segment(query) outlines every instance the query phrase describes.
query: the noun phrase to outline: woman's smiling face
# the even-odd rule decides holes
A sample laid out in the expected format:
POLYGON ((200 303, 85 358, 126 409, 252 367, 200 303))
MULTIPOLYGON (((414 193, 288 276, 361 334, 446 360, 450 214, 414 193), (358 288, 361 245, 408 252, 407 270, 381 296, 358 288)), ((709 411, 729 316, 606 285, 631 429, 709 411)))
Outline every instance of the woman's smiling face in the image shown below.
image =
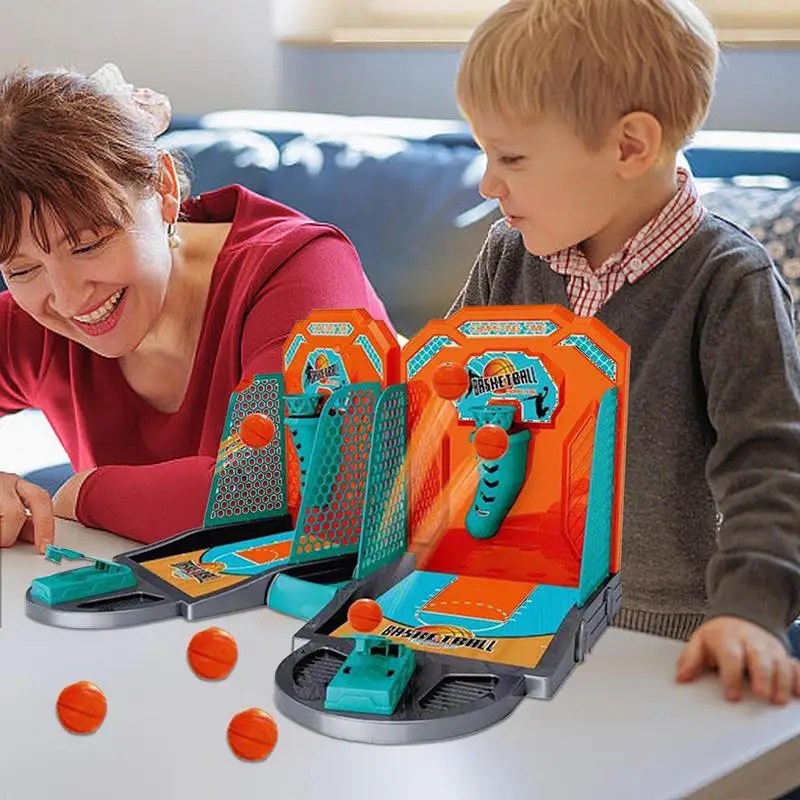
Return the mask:
POLYGON ((41 248, 30 229, 31 203, 23 197, 23 228, 16 254, 0 266, 9 290, 17 304, 45 327, 74 341, 105 357, 121 357, 134 351, 159 319, 171 270, 171 257, 166 235, 163 197, 155 191, 146 198, 130 196, 130 221, 121 228, 104 227, 94 231, 90 225, 80 232, 78 241, 69 241, 52 216, 45 214, 43 221, 50 252, 41 248))

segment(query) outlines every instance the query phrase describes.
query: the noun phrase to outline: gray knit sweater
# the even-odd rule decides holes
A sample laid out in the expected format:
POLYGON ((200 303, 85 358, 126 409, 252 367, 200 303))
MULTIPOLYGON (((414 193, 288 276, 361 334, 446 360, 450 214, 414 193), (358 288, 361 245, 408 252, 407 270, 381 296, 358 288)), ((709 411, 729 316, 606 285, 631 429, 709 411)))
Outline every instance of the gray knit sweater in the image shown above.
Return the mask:
MULTIPOLYGON (((615 623, 619 626, 679 639, 687 639, 705 618, 730 614, 756 622, 779 636, 800 611, 800 359, 794 333, 792 298, 766 251, 746 232, 710 213, 690 240, 637 282, 625 284, 595 316, 631 346, 628 436, 622 551, 623 608, 615 623)), ((501 221, 493 227, 467 281, 450 313, 465 305, 569 305, 565 277, 525 250, 520 234, 501 221)))

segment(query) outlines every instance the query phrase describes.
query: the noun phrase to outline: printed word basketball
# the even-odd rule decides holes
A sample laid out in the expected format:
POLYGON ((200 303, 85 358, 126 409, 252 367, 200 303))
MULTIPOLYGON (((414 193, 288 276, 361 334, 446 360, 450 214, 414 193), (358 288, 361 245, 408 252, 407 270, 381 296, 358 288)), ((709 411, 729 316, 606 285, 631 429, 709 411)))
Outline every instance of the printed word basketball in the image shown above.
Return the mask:
POLYGON ((220 680, 225 678, 231 673, 238 659, 238 648, 235 639, 227 632, 217 627, 211 627, 195 634, 189 644, 187 653, 189 664, 197 676, 207 680, 220 680))
POLYGON ((248 761, 259 761, 269 757, 277 742, 278 734, 277 726, 274 720, 267 712, 257 708, 253 708, 236 714, 230 721, 227 733, 228 742, 231 749, 239 758, 248 761))
POLYGON ((501 458, 507 451, 509 444, 508 433, 501 427, 496 425, 488 424, 482 426, 476 431, 473 442, 474 449, 479 458, 486 460, 495 460, 501 458))
POLYGON ((469 378, 467 373, 463 366, 454 363, 448 362, 441 365, 435 370, 432 381, 434 389, 438 396, 446 400, 455 400, 462 396, 467 390, 469 386, 469 378))
POLYGON ((379 626, 383 618, 383 614, 380 605, 374 600, 367 598, 363 598, 356 601, 349 607, 347 617, 349 623, 354 630, 365 633, 370 632, 379 626))
POLYGON ((246 416, 240 425, 239 436, 246 445, 253 448, 262 448, 268 445, 274 434, 275 430, 275 426, 271 419, 265 415, 258 413, 253 413, 246 416))
POLYGON ((58 697, 56 708, 58 717, 65 729, 75 734, 92 734, 101 726, 105 718, 107 710, 107 701, 102 691, 92 683, 85 680, 65 687, 58 697))

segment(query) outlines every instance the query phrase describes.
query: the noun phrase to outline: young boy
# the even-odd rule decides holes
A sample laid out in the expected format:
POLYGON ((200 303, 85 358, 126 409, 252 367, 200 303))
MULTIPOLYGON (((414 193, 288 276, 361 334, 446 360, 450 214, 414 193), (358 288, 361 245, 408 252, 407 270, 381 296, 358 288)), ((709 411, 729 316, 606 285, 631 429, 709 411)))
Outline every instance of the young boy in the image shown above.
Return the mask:
POLYGON ((495 224, 451 313, 462 306, 561 304, 582 315, 594 315, 631 346, 631 359, 623 562, 623 606, 617 626, 688 641, 678 662, 677 679, 691 681, 705 668, 717 669, 729 700, 739 699, 747 682, 757 696, 781 705, 800 694, 800 663, 788 654, 784 634, 800 611, 800 359, 794 337, 792 299, 765 250, 744 231, 704 210, 689 172, 678 166, 678 152, 704 120, 713 90, 719 50, 712 26, 691 0, 511 0, 475 31, 464 55, 457 82, 458 101, 488 159, 481 194, 498 201, 506 218, 495 224))

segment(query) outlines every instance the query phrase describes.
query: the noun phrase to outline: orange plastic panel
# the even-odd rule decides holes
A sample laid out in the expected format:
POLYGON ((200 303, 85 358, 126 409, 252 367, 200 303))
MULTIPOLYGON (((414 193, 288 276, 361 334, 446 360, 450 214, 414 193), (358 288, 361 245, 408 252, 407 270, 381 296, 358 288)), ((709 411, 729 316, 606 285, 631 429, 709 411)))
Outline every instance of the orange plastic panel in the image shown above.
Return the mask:
MULTIPOLYGON (((400 381, 400 346, 384 321, 375 320, 364 310, 358 309, 314 311, 305 319, 295 325, 285 342, 283 353, 285 393, 295 395, 307 393, 331 394, 344 384, 377 382, 384 388, 400 381)), ((299 508, 300 498, 300 481, 297 454, 290 436, 287 436, 287 496, 289 512, 294 519, 299 508)))
POLYGON ((425 398, 425 407, 417 407, 410 422, 409 455, 410 497, 410 549, 417 555, 417 569, 468 576, 578 587, 598 404, 609 389, 617 387, 618 400, 610 573, 620 568, 629 357, 629 347, 597 319, 579 317, 559 305, 528 307, 464 308, 447 320, 430 321, 402 350, 402 375, 413 398, 425 398), (478 485, 477 462, 471 438, 476 429, 474 407, 488 404, 511 404, 516 408, 512 430, 529 429, 527 474, 516 501, 495 535, 485 540, 471 537, 464 525, 478 485), (458 369, 436 370, 443 364, 464 368, 470 380, 462 396, 452 399, 459 386, 458 369))

